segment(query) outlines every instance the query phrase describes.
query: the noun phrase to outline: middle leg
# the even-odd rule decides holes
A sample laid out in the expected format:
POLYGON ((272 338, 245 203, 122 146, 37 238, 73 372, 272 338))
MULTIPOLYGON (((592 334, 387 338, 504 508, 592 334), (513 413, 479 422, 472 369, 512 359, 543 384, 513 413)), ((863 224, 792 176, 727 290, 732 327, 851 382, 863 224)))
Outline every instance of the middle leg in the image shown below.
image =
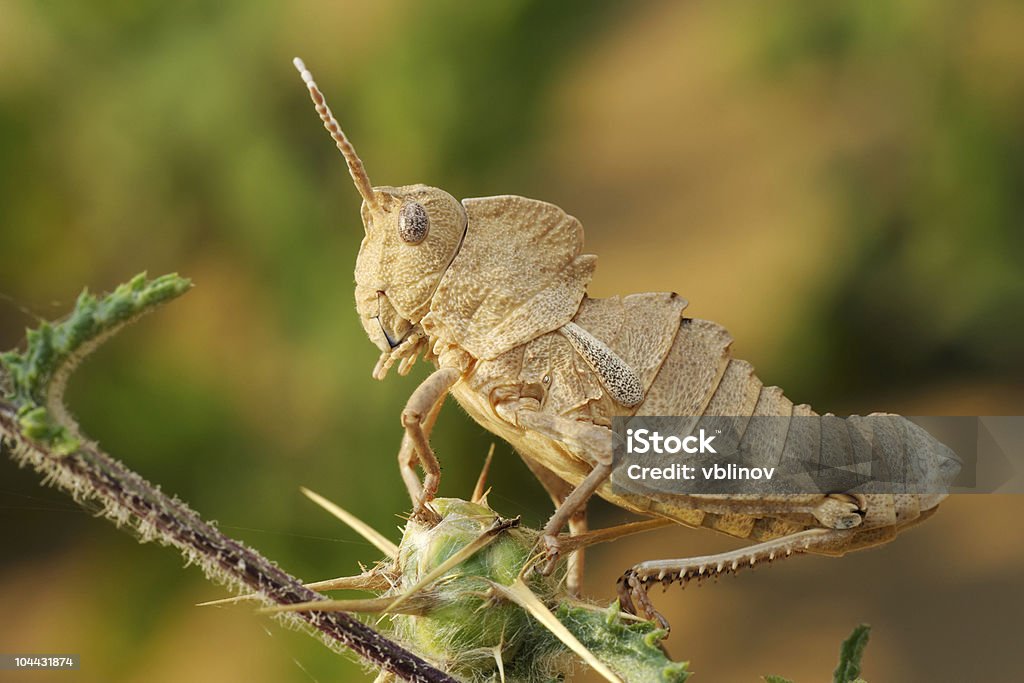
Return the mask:
MULTIPOLYGON (((521 455, 522 459, 547 492, 555 505, 556 509, 561 507, 572 491, 572 486, 559 477, 550 470, 531 459, 521 455)), ((567 569, 566 584, 567 590, 572 597, 579 597, 582 586, 585 566, 585 549, 581 547, 571 552, 567 560, 567 569)), ((568 525, 571 536, 578 536, 588 532, 586 504, 577 509, 568 520, 568 525)))
MULTIPOLYGON (((540 571, 547 574, 553 571, 561 552, 558 532, 568 524, 571 530, 574 518, 577 525, 586 525, 585 515, 586 503, 596 490, 610 477, 612 469, 612 435, 610 429, 593 424, 551 415, 532 409, 521 409, 516 412, 516 421, 520 426, 536 431, 564 444, 586 461, 593 464, 593 469, 579 485, 572 489, 564 481, 557 485, 556 509, 544 528, 542 537, 546 550, 546 560, 540 571)), ((545 475, 538 475, 545 487, 545 475)))

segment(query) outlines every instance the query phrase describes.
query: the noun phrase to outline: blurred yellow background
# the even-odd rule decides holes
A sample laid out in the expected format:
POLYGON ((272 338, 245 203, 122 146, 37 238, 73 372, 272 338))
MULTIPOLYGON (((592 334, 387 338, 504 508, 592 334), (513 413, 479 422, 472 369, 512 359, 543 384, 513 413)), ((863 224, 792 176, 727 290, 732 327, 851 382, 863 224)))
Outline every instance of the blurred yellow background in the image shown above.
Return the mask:
MULTIPOLYGON (((1024 392, 1024 6, 1017 2, 576 2, 153 2, 39 3, 0 0, 0 349, 21 344, 25 327, 68 311, 81 287, 103 292, 141 270, 193 277, 195 291, 109 343, 75 375, 68 398, 86 433, 126 463, 305 580, 352 573, 378 553, 297 493, 307 484, 394 537, 408 503, 395 465, 401 406, 425 370, 377 384, 369 376, 377 355, 353 312, 351 274, 361 231, 356 193, 290 62, 304 57, 378 185, 427 182, 460 197, 510 193, 548 199, 580 218, 600 265, 590 295, 674 290, 691 300, 690 315, 724 323, 764 381, 825 412, 927 414, 1023 414, 1024 392)), ((837 560, 808 557, 701 589, 652 594, 675 627, 668 647, 706 681, 753 681, 770 672, 809 682, 829 678, 840 642, 859 621, 875 627, 864 665, 869 681, 1012 681, 1024 679, 1017 648, 1021 638, 1024 498, 963 495, 947 502, 932 520, 888 546, 837 560)), ((369 681, 357 664, 244 609, 195 608, 222 594, 169 550, 141 545, 4 460, 0 464, 0 652, 81 653, 81 672, 33 676, 32 681, 369 681)), ((615 577, 635 561, 724 550, 737 543, 708 533, 675 528, 602 547, 592 554, 586 591, 599 601, 613 598, 615 577)), ((443 413, 433 443, 445 467, 441 495, 468 496, 491 438, 451 403, 443 413)), ((507 445, 499 443, 492 479, 494 508, 539 525, 550 504, 507 445)), ((610 525, 623 515, 596 503, 592 523, 610 525)))

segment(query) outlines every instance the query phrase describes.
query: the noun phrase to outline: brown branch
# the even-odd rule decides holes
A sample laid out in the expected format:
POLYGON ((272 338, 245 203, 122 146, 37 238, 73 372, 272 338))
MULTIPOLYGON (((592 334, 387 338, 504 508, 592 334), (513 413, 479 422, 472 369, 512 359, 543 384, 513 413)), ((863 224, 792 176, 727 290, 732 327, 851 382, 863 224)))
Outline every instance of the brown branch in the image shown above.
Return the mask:
MULTIPOLYGON (((127 525, 136 531, 142 541, 155 540, 178 549, 186 559, 199 565, 208 578, 238 591, 255 591, 268 603, 283 605, 325 599, 321 594, 309 589, 257 552, 226 536, 180 501, 163 493, 140 476, 90 443, 85 443, 69 455, 57 455, 45 445, 28 439, 21 432, 15 405, 0 398, 0 452, 9 453, 20 465, 28 464, 44 476, 44 482, 62 488, 81 504, 91 501, 101 504, 105 515, 119 526, 127 525)), ((350 648, 366 660, 406 680, 424 683, 454 682, 454 679, 345 613, 307 612, 286 617, 317 630, 328 646, 350 648)))

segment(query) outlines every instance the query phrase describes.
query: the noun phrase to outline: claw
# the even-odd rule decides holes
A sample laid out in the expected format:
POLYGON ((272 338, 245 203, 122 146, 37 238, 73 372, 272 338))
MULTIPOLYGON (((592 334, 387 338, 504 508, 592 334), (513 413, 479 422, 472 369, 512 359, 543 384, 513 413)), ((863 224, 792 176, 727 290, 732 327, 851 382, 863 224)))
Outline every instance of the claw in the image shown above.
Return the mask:
POLYGON ((417 521, 431 528, 435 527, 441 520, 441 515, 429 505, 428 497, 424 495, 416 505, 412 513, 412 518, 417 521))
POLYGON ((620 601, 620 605, 624 611, 658 623, 659 627, 670 632, 670 624, 653 606, 648 595, 649 584, 633 569, 629 569, 618 580, 618 590, 620 601))
POLYGON ((539 566, 538 573, 544 576, 548 576, 554 571, 561 554, 561 543, 557 536, 551 535, 543 535, 542 542, 544 546, 545 556, 544 562, 539 566))
POLYGON ((630 614, 637 615, 637 611, 634 603, 632 599, 632 593, 630 580, 635 574, 633 570, 627 570, 617 581, 617 590, 620 606, 623 611, 630 614))

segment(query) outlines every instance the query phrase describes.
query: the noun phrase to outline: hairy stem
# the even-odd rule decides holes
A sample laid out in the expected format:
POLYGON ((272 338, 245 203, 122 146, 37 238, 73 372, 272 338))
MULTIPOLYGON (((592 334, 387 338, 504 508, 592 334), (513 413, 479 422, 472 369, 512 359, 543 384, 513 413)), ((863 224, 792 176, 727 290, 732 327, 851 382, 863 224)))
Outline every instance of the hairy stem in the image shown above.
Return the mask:
MULTIPOLYGON (((83 292, 72 315, 57 324, 45 324, 29 333, 27 350, 0 354, 0 452, 43 475, 43 482, 63 489, 80 504, 98 504, 106 518, 135 532, 142 542, 154 540, 179 550, 189 563, 198 564, 209 579, 239 592, 256 592, 266 603, 280 605, 327 599, 309 588, 254 550, 226 536, 181 501, 166 494, 83 437, 60 403, 64 384, 75 365, 99 343, 156 306, 188 290, 188 281, 173 275, 150 280, 141 275, 101 299, 83 292)), ((346 646, 371 663, 407 681, 434 683, 456 680, 345 613, 309 612, 285 617, 291 624, 314 629, 334 650, 346 646)))
MULTIPOLYGON (((324 599, 323 595, 309 589, 257 552, 226 536, 180 501, 160 491, 140 476, 92 445, 86 444, 70 455, 59 455, 22 436, 18 427, 17 410, 12 403, 0 399, 0 438, 4 450, 20 463, 29 465, 44 476, 44 481, 62 488, 81 504, 90 501, 100 503, 106 516, 120 526, 127 525, 135 529, 143 541, 153 540, 177 548, 188 561, 199 565, 208 578, 238 591, 255 591, 267 602, 280 605, 324 599)), ((300 613, 298 617, 320 633, 329 644, 336 643, 350 648, 364 658, 406 680, 430 683, 455 680, 344 613, 300 613)))

